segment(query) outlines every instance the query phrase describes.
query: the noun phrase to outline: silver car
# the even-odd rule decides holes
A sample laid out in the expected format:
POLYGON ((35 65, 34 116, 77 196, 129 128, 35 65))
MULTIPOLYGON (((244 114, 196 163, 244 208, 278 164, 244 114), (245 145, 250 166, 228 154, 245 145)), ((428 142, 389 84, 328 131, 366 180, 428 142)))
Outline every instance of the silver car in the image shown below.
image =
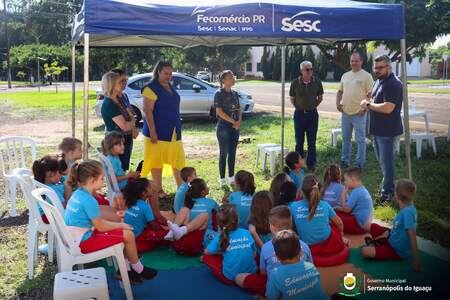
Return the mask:
MULTIPOLYGON (((214 95, 218 88, 217 85, 201 80, 193 76, 183 73, 173 72, 172 81, 172 86, 176 89, 179 94, 181 99, 180 108, 181 117, 215 117, 215 111, 213 107, 214 103, 214 95)), ((136 115, 137 121, 140 121, 144 115, 143 108, 143 99, 141 95, 141 89, 152 81, 152 73, 146 73, 133 76, 128 79, 125 92, 136 115)), ((249 114, 253 112, 254 104, 251 95, 237 89, 239 97, 242 113, 249 114)), ((98 117, 101 117, 101 107, 103 103, 104 96, 101 90, 96 90, 97 102, 94 108, 98 117)))

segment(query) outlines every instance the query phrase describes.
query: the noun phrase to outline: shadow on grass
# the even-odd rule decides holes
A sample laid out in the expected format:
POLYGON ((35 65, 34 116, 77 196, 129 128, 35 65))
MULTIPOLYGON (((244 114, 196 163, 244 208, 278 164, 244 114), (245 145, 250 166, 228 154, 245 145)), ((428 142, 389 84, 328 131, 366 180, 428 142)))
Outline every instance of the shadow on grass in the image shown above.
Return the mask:
MULTIPOLYGON (((53 299, 53 279, 57 272, 56 264, 51 264, 46 260, 44 267, 39 274, 30 280, 26 277, 17 289, 16 294, 12 299, 30 300, 35 299, 53 299)), ((47 257, 43 258, 41 255, 40 259, 44 259, 47 260, 47 257)))
POLYGON ((25 210, 21 212, 19 210, 20 215, 19 215, 15 217, 7 217, 5 216, 9 213, 7 212, 3 212, 3 213, 0 217, 0 227, 5 228, 14 227, 23 225, 28 224, 28 210, 25 210))

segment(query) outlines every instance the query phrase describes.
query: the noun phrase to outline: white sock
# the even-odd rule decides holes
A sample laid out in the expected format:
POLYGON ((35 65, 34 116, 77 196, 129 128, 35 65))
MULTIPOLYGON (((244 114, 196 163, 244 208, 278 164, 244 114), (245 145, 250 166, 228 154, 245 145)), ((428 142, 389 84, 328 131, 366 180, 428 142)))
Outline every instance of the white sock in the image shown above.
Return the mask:
POLYGON ((131 266, 135 272, 136 271, 139 275, 144 270, 144 266, 142 264, 140 260, 138 260, 138 262, 134 264, 131 264, 131 266))
POLYGON ((175 239, 178 240, 183 237, 183 236, 187 234, 187 227, 185 226, 181 226, 183 227, 178 227, 178 228, 174 230, 172 228, 172 230, 174 234, 175 239))
POLYGON ((170 231, 165 235, 164 239, 169 241, 173 241, 174 237, 174 234, 172 230, 168 230, 170 231))
POLYGON ((128 259, 126 259, 126 261, 127 271, 131 271, 130 263, 128 259))
POLYGON ((167 221, 168 225, 170 230, 174 231, 178 229, 179 227, 177 224, 170 221, 167 221))

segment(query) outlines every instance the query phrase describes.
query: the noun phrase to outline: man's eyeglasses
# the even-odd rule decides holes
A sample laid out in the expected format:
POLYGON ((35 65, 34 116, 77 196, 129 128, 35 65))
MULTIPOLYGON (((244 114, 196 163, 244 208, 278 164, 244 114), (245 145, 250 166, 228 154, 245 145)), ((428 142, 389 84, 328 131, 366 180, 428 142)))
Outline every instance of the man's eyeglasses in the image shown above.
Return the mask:
POLYGON ((314 69, 310 68, 303 69, 307 72, 310 72, 314 69))

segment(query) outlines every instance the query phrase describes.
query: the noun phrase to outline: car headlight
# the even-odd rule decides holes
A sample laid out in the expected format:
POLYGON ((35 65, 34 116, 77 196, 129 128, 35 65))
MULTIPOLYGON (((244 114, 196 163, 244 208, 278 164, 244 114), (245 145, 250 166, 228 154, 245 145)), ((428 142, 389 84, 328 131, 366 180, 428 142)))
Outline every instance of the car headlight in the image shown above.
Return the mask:
POLYGON ((252 96, 251 95, 247 95, 247 99, 252 99, 252 96))

